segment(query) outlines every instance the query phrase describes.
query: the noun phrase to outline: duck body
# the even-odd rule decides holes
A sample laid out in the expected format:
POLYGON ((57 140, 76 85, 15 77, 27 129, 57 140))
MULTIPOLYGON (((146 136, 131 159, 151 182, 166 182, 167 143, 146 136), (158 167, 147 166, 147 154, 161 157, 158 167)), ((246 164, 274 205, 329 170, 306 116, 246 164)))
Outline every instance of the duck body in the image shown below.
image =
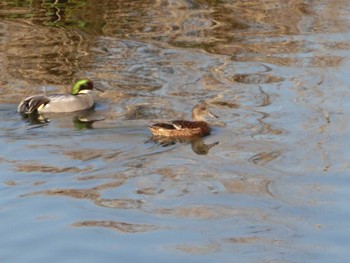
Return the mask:
POLYGON ((210 134, 211 129, 207 122, 202 118, 206 115, 212 116, 217 118, 217 116, 213 114, 208 110, 207 105, 204 101, 202 101, 192 109, 192 121, 186 120, 176 120, 169 122, 156 123, 148 127, 154 136, 173 137, 173 138, 186 137, 202 137, 210 134))
POLYGON ((167 123, 157 123, 149 127, 153 135, 157 136, 174 137, 184 137, 205 136, 210 134, 210 128, 208 124, 204 121, 196 121, 178 120, 174 120, 174 121, 167 123))
POLYGON ((34 95, 22 100, 18 106, 17 111, 24 114, 30 114, 34 112, 41 113, 65 113, 79 111, 89 109, 94 106, 94 101, 92 96, 90 92, 93 88, 93 83, 89 80, 80 80, 73 86, 72 91, 68 94, 56 94, 47 96, 41 95, 34 95))
POLYGON ((56 94, 48 96, 44 96, 38 95, 31 96, 23 100, 19 105, 17 111, 21 113, 31 113, 36 110, 39 113, 63 113, 79 111, 88 109, 94 106, 94 102, 93 97, 89 94, 84 94, 75 95, 67 94, 56 94))

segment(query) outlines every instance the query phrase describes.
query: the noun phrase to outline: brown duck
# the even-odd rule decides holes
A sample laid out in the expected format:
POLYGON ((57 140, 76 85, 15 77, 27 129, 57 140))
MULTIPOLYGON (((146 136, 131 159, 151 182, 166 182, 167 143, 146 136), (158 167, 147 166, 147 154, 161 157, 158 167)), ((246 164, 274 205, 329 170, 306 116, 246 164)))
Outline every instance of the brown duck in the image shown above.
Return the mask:
POLYGON ((153 135, 157 136, 172 137, 184 137, 205 136, 210 134, 210 128, 208 124, 203 117, 207 115, 212 117, 219 118, 209 111, 207 103, 202 101, 192 109, 192 121, 184 120, 175 120, 170 122, 160 123, 156 123, 148 127, 151 131, 153 135))

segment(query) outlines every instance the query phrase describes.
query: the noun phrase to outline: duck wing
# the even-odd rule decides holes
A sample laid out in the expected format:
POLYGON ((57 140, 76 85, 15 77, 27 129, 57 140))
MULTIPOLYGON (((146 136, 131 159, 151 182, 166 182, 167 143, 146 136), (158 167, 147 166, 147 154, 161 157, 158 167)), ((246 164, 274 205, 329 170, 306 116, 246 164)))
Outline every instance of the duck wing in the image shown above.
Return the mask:
POLYGON ((50 98, 40 95, 35 95, 27 98, 22 101, 21 102, 18 106, 17 111, 20 113, 30 114, 37 110, 40 106, 45 105, 50 102, 50 98))
POLYGON ((170 123, 175 127, 175 128, 179 130, 182 129, 193 129, 198 128, 198 122, 193 121, 179 120, 175 120, 170 123))
POLYGON ((163 129, 171 129, 169 130, 178 129, 171 123, 156 123, 151 126, 150 127, 150 128, 163 129))
POLYGON ((198 126, 197 122, 182 120, 173 120, 175 121, 161 123, 157 123, 152 125, 151 127, 161 129, 174 130, 178 130, 192 128, 198 128, 198 126))

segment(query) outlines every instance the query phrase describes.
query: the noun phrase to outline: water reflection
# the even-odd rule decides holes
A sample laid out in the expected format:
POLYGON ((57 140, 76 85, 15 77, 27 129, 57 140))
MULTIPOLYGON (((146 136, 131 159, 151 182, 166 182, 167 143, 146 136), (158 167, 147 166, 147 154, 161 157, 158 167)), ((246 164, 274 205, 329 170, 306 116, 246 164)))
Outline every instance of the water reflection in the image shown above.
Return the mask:
MULTIPOLYGON (((80 72, 89 70, 94 62, 95 49, 95 41, 99 41, 96 36, 100 35, 132 39, 157 41, 181 48, 199 48, 211 53, 230 56, 234 61, 261 61, 278 65, 308 65, 318 67, 329 66, 336 67, 343 61, 341 56, 312 55, 315 49, 309 42, 287 37, 319 30, 325 22, 316 15, 319 11, 311 4, 299 0, 287 5, 274 5, 272 0, 259 6, 249 2, 237 2, 224 4, 210 1, 181 1, 176 3, 147 1, 142 3, 104 0, 102 4, 97 1, 29 1, 21 3, 8 0, 3 2, 0 18, 10 21, 6 23, 5 36, 11 31, 11 45, 6 48, 6 67, 8 74, 35 84, 55 83, 60 84, 70 83, 73 77, 80 72), (292 58, 290 54, 307 54, 311 55, 306 58, 296 56, 292 58), (13 23, 17 21, 29 21, 29 23, 13 23), (31 30, 33 25, 37 25, 35 30, 31 30), (269 37, 269 41, 262 40, 269 37)), ((258 84, 283 81, 284 77, 276 74, 264 74, 252 75, 244 73, 231 76, 233 81, 258 84)), ((128 87, 128 78, 134 78, 139 87, 156 80, 152 78, 146 80, 138 74, 123 74, 118 77, 124 82, 124 87, 128 87)), ((145 86, 147 90, 153 91, 161 88, 160 83, 155 83, 151 87, 145 86)), ((162 70, 175 71, 173 67, 163 65, 162 70)), ((115 65, 128 62, 115 60, 115 65)), ((319 43, 323 45, 329 47, 329 43, 319 43)), ((332 23, 328 29, 332 32, 332 23)), ((118 52, 111 53, 116 57, 118 52)), ((107 46, 106 51, 112 51, 107 46)), ((339 41, 338 45, 345 46, 339 41)), ((111 72, 109 69, 103 73, 111 72)))
POLYGON ((190 143, 191 144, 191 148, 193 152, 199 155, 204 155, 208 154, 210 149, 215 146, 219 144, 219 142, 209 143, 211 144, 205 144, 203 138, 204 137, 199 137, 179 138, 170 138, 162 136, 153 136, 146 142, 152 141, 157 144, 163 147, 166 147, 171 146, 177 144, 186 144, 190 143))
MULTIPOLYGON (((66 240, 72 240, 81 260, 98 262, 103 257, 113 260, 122 256, 132 262, 149 261, 199 262, 232 261, 232 255, 240 262, 274 262, 333 261, 335 251, 346 260, 348 255, 344 233, 348 211, 346 200, 348 185, 348 159, 349 109, 348 105, 349 13, 347 1, 276 1, 213 1, 205 0, 183 1, 96 1, 24 1, 2 0, 0 4, 0 29, 1 143, 4 155, 0 156, 1 180, 2 236, 11 236, 11 240, 2 243, 3 251, 16 256, 33 254, 36 247, 41 248, 36 254, 64 261, 64 255, 71 256, 66 240), (107 92, 95 96, 106 108, 84 115, 48 116, 27 116, 20 121, 14 107, 21 98, 39 91, 41 85, 56 83, 60 92, 78 76, 91 78, 105 87, 107 92), (215 130, 212 136, 188 141, 170 141, 153 137, 147 144, 149 120, 178 119, 188 112, 194 103, 203 99, 211 103, 227 128, 215 130), (100 251, 90 249, 86 242, 87 238, 102 247, 100 251), (21 247, 24 253, 16 253, 21 244, 34 244, 21 247), (111 230, 107 235, 100 228, 111 230), (32 126, 46 129, 27 129, 32 126), (84 133, 75 130, 87 129, 84 133)), ((40 261, 37 257, 18 261, 40 261)))
POLYGON ((279 157, 283 153, 274 151, 272 152, 265 152, 259 153, 253 156, 249 159, 249 161, 255 164, 259 164, 262 165, 274 160, 275 159, 279 157))
POLYGON ((101 121, 105 119, 103 116, 92 116, 92 114, 90 115, 83 115, 75 116, 73 119, 73 123, 75 128, 79 130, 90 129, 92 129, 95 122, 101 121))
POLYGON ((24 121, 25 121, 31 126, 41 127, 47 125, 50 121, 50 119, 45 117, 44 115, 37 112, 32 112, 34 113, 28 114, 20 113, 21 116, 24 121))
POLYGON ((92 221, 82 221, 71 224, 75 227, 98 227, 107 228, 116 231, 124 233, 139 233, 153 231, 158 229, 159 227, 154 225, 138 224, 133 224, 124 222, 114 221, 94 221, 90 220, 92 221))
POLYGON ((50 113, 52 114, 46 113, 47 114, 35 112, 28 114, 22 113, 20 114, 23 120, 28 124, 30 129, 43 127, 49 124, 53 120, 58 120, 64 119, 65 122, 68 118, 72 120, 73 126, 77 130, 92 129, 95 122, 104 121, 105 117, 96 113, 94 109, 90 109, 86 110, 67 114, 54 113, 50 113))

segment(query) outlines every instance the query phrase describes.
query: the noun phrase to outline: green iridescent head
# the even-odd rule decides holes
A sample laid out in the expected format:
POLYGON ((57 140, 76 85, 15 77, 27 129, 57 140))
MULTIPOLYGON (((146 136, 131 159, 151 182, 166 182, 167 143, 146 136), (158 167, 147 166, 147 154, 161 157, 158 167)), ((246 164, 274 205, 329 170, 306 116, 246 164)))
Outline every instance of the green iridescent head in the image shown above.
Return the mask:
POLYGON ((90 80, 84 79, 80 79, 82 80, 78 80, 74 85, 70 93, 73 95, 79 95, 77 94, 82 93, 93 89, 94 87, 93 82, 90 80))

